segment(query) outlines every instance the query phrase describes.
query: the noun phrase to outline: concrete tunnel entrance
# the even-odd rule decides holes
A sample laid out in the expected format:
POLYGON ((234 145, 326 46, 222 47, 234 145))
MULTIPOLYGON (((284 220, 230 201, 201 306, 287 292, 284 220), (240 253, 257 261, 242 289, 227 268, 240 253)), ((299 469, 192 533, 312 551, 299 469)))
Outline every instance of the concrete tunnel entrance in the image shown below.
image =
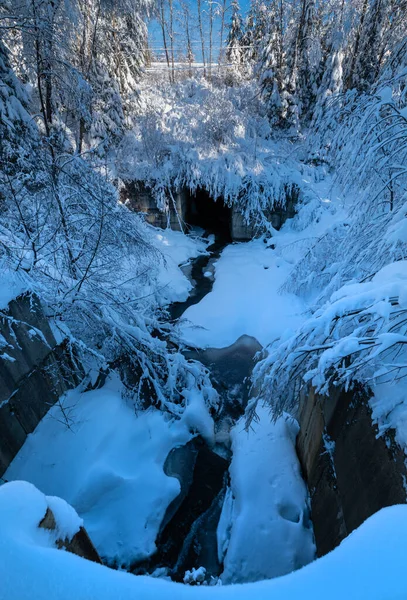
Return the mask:
POLYGON ((225 205, 221 198, 215 201, 206 190, 199 188, 194 195, 190 195, 187 203, 185 219, 188 225, 197 226, 203 228, 207 233, 216 235, 216 237, 228 242, 232 241, 232 234, 231 230, 232 218, 232 209, 225 205))

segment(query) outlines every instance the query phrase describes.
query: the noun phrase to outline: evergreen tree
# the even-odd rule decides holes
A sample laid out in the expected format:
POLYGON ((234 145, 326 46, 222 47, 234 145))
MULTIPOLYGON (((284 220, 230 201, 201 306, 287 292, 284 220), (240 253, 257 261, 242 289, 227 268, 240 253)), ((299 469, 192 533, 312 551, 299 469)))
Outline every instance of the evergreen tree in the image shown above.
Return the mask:
POLYGON ((285 84, 282 41, 281 33, 279 29, 274 11, 269 11, 270 26, 266 44, 263 51, 260 64, 260 80, 263 97, 266 102, 270 122, 274 125, 282 126, 286 125, 288 116, 287 112, 288 106, 285 84))
POLYGON ((299 18, 295 43, 294 56, 290 82, 295 100, 298 105, 299 114, 302 118, 306 119, 310 118, 315 100, 317 91, 317 76, 320 56, 318 52, 318 41, 315 37, 315 0, 302 0, 301 11, 299 18))
POLYGON ((243 38, 244 34, 240 8, 238 0, 232 0, 232 14, 226 45, 226 57, 227 61, 231 66, 232 75, 239 77, 241 74, 241 69, 243 62, 243 38))
MULTIPOLYGON (((368 6, 361 30, 360 38, 359 51, 355 58, 355 64, 351 79, 351 86, 364 91, 369 90, 372 85, 377 79, 385 58, 388 42, 391 42, 387 35, 388 30, 394 31, 396 22, 397 4, 389 0, 371 0, 368 6)), ((404 14, 404 21, 406 18, 406 14, 404 14)))
POLYGON ((124 115, 122 101, 118 85, 115 79, 111 78, 106 69, 95 58, 91 72, 93 95, 94 99, 92 105, 91 131, 90 131, 92 143, 96 145, 98 150, 98 154, 102 156, 109 147, 119 141, 123 133, 124 127, 124 115))
POLYGON ((28 106, 29 102, 28 94, 22 84, 16 76, 11 66, 7 48, 0 39, 0 168, 1 184, 6 185, 6 179, 19 172, 29 173, 28 161, 31 149, 30 144, 36 138, 36 129, 30 115, 28 106))

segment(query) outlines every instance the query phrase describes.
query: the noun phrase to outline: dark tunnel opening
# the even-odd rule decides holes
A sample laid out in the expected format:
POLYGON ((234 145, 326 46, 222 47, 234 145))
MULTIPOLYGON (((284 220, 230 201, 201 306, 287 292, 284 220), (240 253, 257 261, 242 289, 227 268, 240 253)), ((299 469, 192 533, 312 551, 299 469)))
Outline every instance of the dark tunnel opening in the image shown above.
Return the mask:
POLYGON ((221 198, 215 201, 205 189, 197 189, 195 196, 191 195, 187 210, 186 219, 188 225, 198 226, 204 229, 206 233, 215 235, 218 240, 222 240, 228 243, 232 240, 231 235, 231 224, 232 212, 230 208, 224 204, 221 198))

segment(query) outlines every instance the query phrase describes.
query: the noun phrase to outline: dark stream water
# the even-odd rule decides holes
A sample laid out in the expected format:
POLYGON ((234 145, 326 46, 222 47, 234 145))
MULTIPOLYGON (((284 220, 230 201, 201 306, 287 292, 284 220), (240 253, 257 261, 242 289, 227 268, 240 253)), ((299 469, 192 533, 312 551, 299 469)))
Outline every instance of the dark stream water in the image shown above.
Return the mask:
MULTIPOLYGON (((184 348, 182 351, 186 358, 199 361, 208 368, 213 386, 218 391, 220 399, 219 411, 215 420, 215 427, 220 432, 219 439, 219 446, 224 446, 224 455, 228 456, 229 436, 230 427, 243 414, 249 398, 252 371, 255 363, 255 356, 262 348, 256 339, 247 335, 243 335, 231 346, 224 348, 208 348, 204 349, 190 348, 184 348)), ((215 241, 208 248, 208 254, 198 257, 192 261, 186 273, 194 287, 186 301, 173 303, 169 308, 170 319, 174 321, 181 319, 187 308, 200 302, 206 295, 212 291, 214 280, 214 264, 224 249, 231 241, 230 236, 221 234, 218 230, 215 234, 215 241), (210 277, 204 274, 209 271, 213 274, 210 277)), ((213 232, 207 230, 206 235, 213 232)))
MULTIPOLYGON (((217 528, 229 479, 228 472, 231 456, 230 429, 244 412, 248 399, 255 354, 262 348, 255 338, 244 335, 228 348, 212 348, 200 349, 185 347, 181 350, 187 359, 199 361, 208 369, 212 383, 219 395, 219 405, 214 415, 215 444, 210 446, 198 435, 185 445, 173 449, 165 461, 164 470, 167 475, 179 479, 180 493, 167 508, 156 542, 157 552, 149 559, 133 566, 133 572, 139 574, 152 573, 161 568, 174 580, 182 583, 185 571, 201 566, 205 567, 207 581, 219 576, 223 569, 218 558, 217 528)), ((181 319, 187 308, 200 302, 212 289, 214 281, 214 264, 231 239, 217 233, 214 242, 208 248, 208 254, 195 258, 184 271, 194 286, 187 301, 173 303, 168 310, 172 322, 181 319), (209 278, 208 271, 212 273, 209 278)))
POLYGON ((210 265, 218 259, 224 248, 228 245, 229 241, 220 236, 215 236, 215 241, 207 248, 208 254, 200 256, 193 260, 190 266, 190 272, 189 276, 194 287, 186 301, 180 302, 174 302, 169 308, 168 312, 172 321, 178 320, 189 307, 200 302, 207 294, 211 292, 213 286, 214 278, 203 275, 208 271, 210 265))

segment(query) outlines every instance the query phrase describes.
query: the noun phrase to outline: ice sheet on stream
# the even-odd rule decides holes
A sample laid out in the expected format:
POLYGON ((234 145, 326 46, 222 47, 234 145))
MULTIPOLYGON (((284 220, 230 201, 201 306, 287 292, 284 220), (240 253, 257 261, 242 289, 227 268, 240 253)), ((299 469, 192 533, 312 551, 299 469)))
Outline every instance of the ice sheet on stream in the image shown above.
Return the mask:
POLYGON ((246 243, 229 245, 222 253, 215 265, 215 280, 212 291, 197 304, 189 307, 183 316, 184 322, 179 326, 184 342, 196 347, 210 347, 221 348, 229 346, 244 334, 255 337, 263 345, 278 337, 289 330, 293 329, 300 324, 305 307, 300 299, 290 294, 280 295, 278 290, 287 277, 291 266, 260 239, 246 243))
MULTIPOLYGON (((24 482, 14 482, 0 487, 0 600, 128 600, 138 598, 144 600, 296 600, 326 599, 333 600, 402 600, 407 597, 407 580, 404 575, 407 558, 407 505, 395 506, 384 509, 374 515, 355 531, 334 551, 300 570, 283 577, 251 584, 210 587, 194 587, 113 570, 55 548, 55 538, 50 532, 37 528, 48 506, 47 498, 33 486, 24 482)), ((72 522, 65 523, 66 513, 58 515, 58 526, 63 532, 72 522)))

